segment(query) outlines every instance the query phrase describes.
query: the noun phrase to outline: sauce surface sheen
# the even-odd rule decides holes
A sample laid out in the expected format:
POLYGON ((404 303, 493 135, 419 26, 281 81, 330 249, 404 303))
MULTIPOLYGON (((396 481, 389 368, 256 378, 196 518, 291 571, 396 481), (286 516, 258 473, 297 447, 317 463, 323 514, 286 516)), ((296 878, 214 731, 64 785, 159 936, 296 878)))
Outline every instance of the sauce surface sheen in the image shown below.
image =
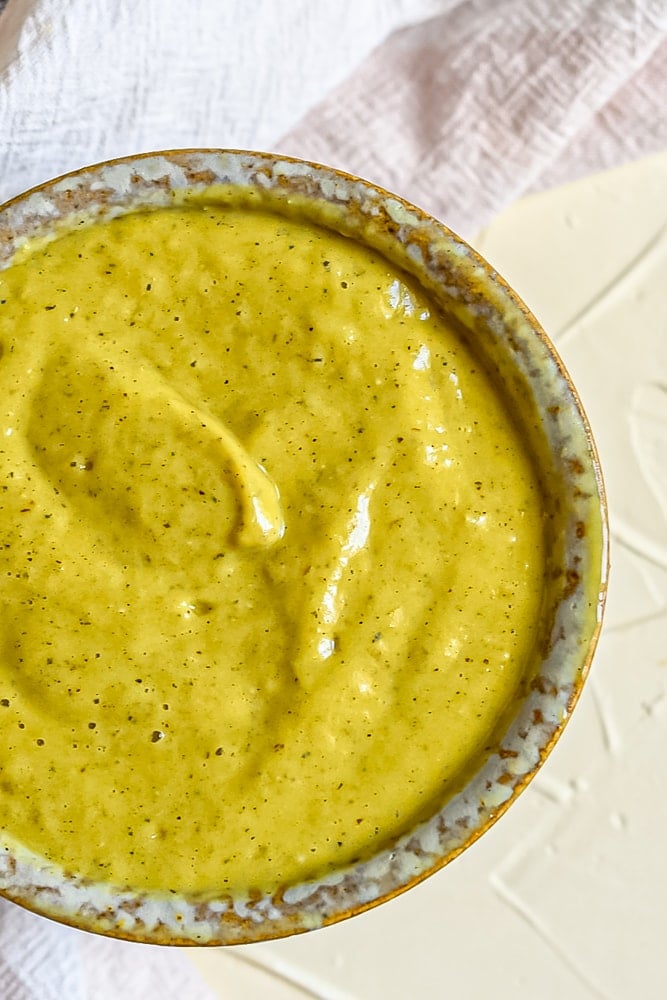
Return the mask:
POLYGON ((329 230, 276 214, 211 205, 157 210, 86 226, 25 251, 0 279, 0 810, 8 837, 74 872, 121 886, 211 894, 266 888, 324 873, 389 843, 443 801, 486 747, 526 668, 537 636, 544 558, 541 495, 531 462, 499 392, 456 332, 415 283, 377 253, 329 230))

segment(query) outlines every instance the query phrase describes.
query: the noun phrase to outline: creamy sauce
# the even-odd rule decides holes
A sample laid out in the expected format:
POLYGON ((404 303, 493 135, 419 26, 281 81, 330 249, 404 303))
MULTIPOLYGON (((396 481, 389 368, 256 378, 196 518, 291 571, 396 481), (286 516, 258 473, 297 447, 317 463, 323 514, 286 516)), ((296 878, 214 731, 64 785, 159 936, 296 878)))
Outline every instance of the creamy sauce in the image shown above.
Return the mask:
POLYGON ((139 889, 248 892, 320 874, 386 845, 453 792, 486 747, 527 666, 537 634, 544 558, 541 495, 531 463, 498 392, 468 348, 412 281, 368 248, 296 218, 213 206, 159 210, 86 226, 25 252, 0 278, 0 590, 0 816, 8 836, 77 874, 139 889))

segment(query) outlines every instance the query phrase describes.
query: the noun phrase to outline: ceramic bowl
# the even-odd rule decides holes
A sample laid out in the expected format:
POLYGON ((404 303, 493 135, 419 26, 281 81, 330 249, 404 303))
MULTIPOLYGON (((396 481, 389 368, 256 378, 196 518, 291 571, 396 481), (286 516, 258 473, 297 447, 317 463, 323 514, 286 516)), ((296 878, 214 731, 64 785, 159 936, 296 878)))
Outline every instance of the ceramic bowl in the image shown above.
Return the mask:
POLYGON ((26 239, 52 234, 83 219, 107 219, 146 206, 168 206, 178 191, 217 188, 216 196, 224 201, 226 191, 242 192, 252 204, 268 203, 277 213, 296 201, 305 217, 348 235, 377 250, 414 276, 446 312, 456 317, 477 354, 494 374, 521 420, 523 436, 536 457, 551 522, 546 605, 539 651, 517 694, 494 750, 482 761, 464 788, 431 816, 371 858, 317 880, 283 886, 269 896, 251 892, 246 898, 233 898, 223 892, 215 899, 133 892, 87 881, 5 841, 0 856, 0 890, 6 897, 40 913, 84 929, 134 940, 165 944, 234 944, 284 936, 323 926, 361 912, 411 887, 452 860, 493 824, 534 776, 563 730, 580 693, 598 637, 606 589, 607 539, 603 486, 593 440, 574 387, 549 340, 527 308, 488 263, 446 227, 399 198, 364 181, 329 168, 278 156, 240 151, 190 150, 149 154, 95 165, 52 181, 17 198, 0 209, 0 268, 7 266, 26 239))

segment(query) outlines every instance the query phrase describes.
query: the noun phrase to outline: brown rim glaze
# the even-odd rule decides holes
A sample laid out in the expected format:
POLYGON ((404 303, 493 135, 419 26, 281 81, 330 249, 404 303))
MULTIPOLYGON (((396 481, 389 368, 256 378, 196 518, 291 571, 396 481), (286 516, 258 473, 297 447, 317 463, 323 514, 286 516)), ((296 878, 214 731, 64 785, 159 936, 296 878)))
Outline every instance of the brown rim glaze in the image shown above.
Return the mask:
POLYGON ((490 265, 449 229, 402 199, 357 178, 320 165, 266 153, 201 149, 150 153, 97 164, 56 179, 15 198, 0 209, 0 269, 7 267, 25 240, 51 236, 81 220, 102 220, 147 206, 168 206, 204 196, 301 213, 306 219, 342 232, 373 248, 416 277, 445 311, 455 316, 520 417, 522 430, 535 456, 553 523, 545 633, 538 657, 507 717, 502 720, 493 749, 459 793, 448 799, 434 815, 370 859, 314 881, 282 887, 272 894, 210 899, 145 892, 84 880, 33 854, 0 833, 0 893, 33 911, 81 928, 121 938, 163 944, 234 944, 280 937, 327 925, 361 912, 408 889, 451 861, 491 826, 529 783, 561 734, 583 687, 600 631, 608 570, 608 537, 604 491, 597 453, 581 403, 560 358, 532 314, 490 265))

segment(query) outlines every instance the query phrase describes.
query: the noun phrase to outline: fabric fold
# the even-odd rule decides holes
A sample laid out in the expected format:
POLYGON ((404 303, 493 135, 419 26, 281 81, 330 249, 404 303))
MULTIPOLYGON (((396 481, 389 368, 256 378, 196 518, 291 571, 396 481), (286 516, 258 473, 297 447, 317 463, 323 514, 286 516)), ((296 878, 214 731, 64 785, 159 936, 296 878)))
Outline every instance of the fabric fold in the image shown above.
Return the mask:
POLYGON ((667 8, 660 2, 635 3, 630 0, 565 0, 557 6, 545 0, 465 0, 449 12, 392 34, 349 79, 278 142, 280 152, 334 164, 400 193, 469 238, 500 210, 527 192, 661 149, 667 144, 664 67, 667 8), (642 74, 649 73, 657 88, 644 84, 642 74))

